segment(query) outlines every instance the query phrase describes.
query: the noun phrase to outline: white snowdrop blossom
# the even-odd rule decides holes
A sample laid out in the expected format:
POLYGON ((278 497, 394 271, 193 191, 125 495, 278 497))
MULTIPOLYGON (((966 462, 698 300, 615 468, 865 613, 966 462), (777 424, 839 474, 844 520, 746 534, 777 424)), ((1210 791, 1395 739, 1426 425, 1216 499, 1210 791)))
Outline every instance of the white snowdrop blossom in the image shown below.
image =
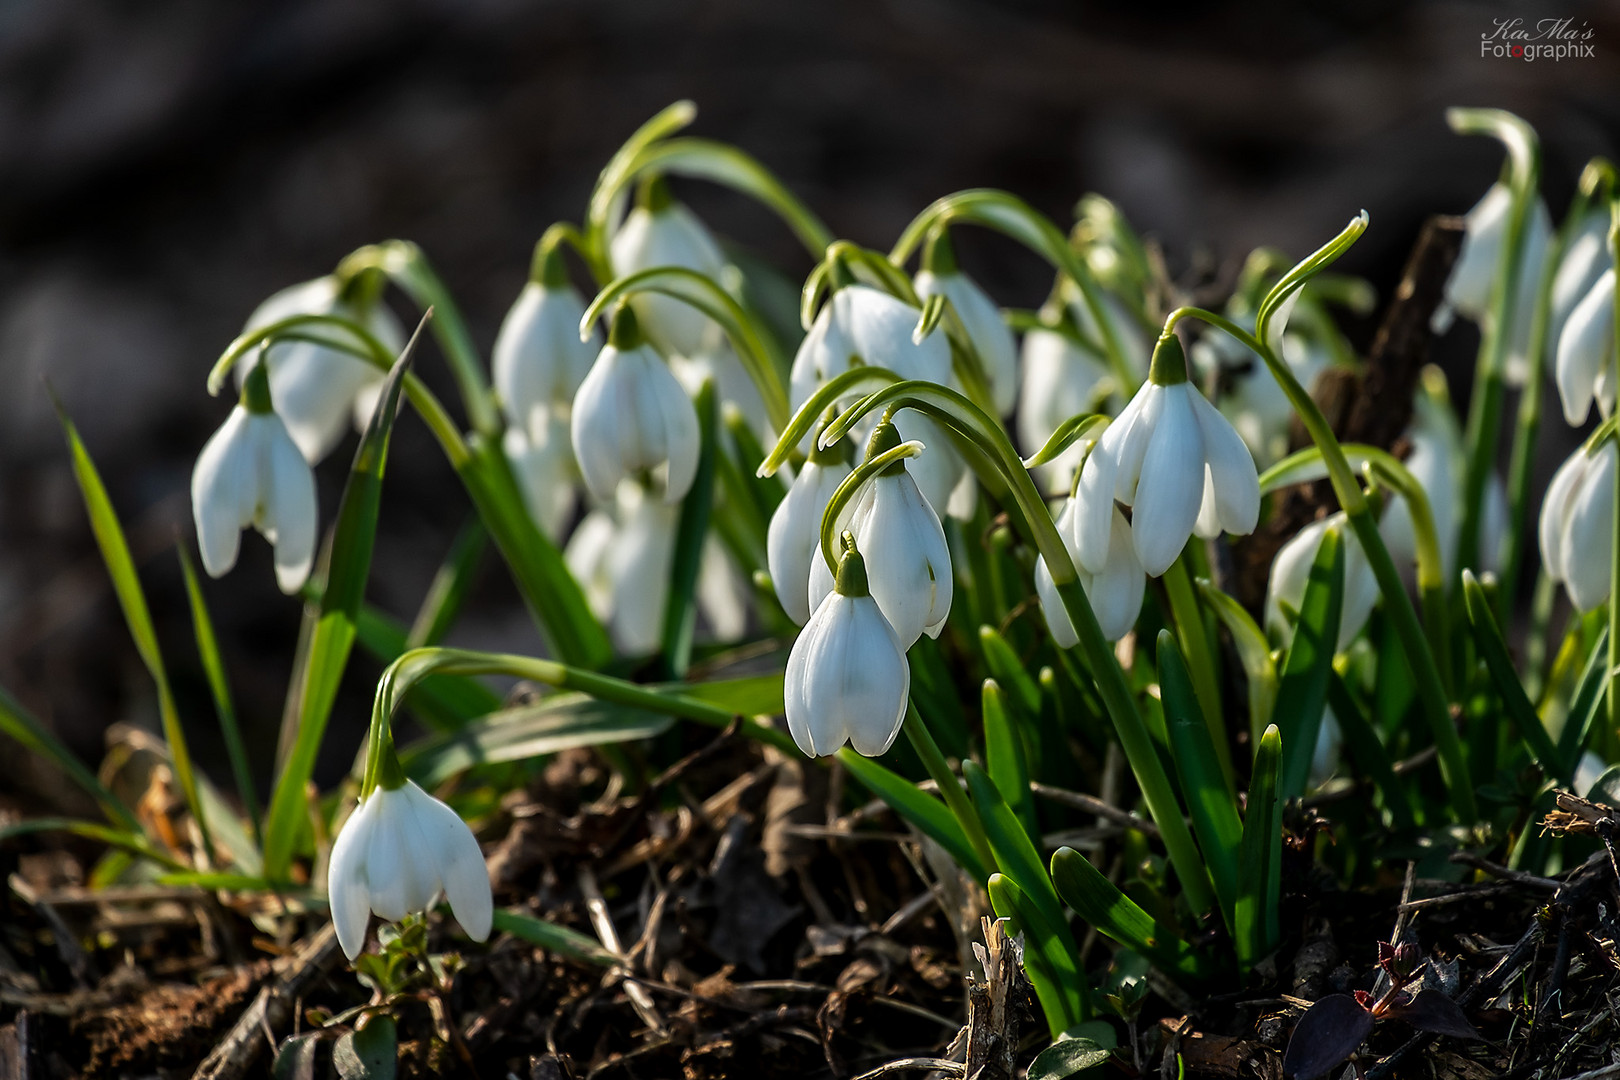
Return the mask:
POLYGON ((1574 308, 1590 291, 1599 278, 1614 265, 1608 238, 1611 214, 1607 206, 1596 206, 1586 212, 1564 252, 1554 279, 1551 297, 1550 316, 1547 342, 1555 348, 1566 322, 1574 308))
POLYGON ((1338 528, 1343 553, 1344 579, 1336 651, 1343 652, 1364 627, 1379 597, 1378 584, 1359 541, 1348 525, 1346 516, 1340 512, 1310 523, 1284 545, 1274 557, 1269 575, 1264 614, 1266 629, 1278 640, 1286 640, 1291 636, 1293 619, 1301 609, 1313 566, 1326 532, 1331 528, 1338 528))
MULTIPOLYGON (((1466 234, 1446 287, 1444 300, 1433 316, 1432 325, 1437 334, 1446 332, 1457 313, 1483 325, 1490 314, 1491 295, 1511 217, 1512 192, 1506 183, 1496 182, 1466 216, 1466 234)), ((1528 373, 1531 322, 1543 266, 1552 240, 1552 221, 1544 202, 1537 196, 1525 225, 1519 272, 1509 304, 1512 311, 1512 334, 1505 353, 1505 376, 1512 385, 1522 385, 1528 373)))
MULTIPOLYGON (((921 494, 916 483, 901 463, 895 463, 864 486, 839 523, 839 533, 850 530, 870 572, 870 592, 906 650, 924 633, 936 639, 943 628, 953 597, 952 567, 943 528, 933 507, 921 494)), ((812 558, 808 598, 812 611, 834 587, 833 575, 824 558, 812 558)), ((900 437, 893 424, 879 424, 869 444, 868 460, 901 443, 900 437)))
POLYGON ((833 589, 820 602, 792 646, 785 674, 784 697, 786 720, 794 741, 807 756, 832 755, 847 741, 860 754, 878 757, 889 749, 904 719, 911 680, 904 646, 869 590, 867 570, 857 544, 844 553, 833 589))
MULTIPOLYGON (((726 262, 710 231, 688 208, 673 199, 663 179, 654 179, 641 187, 637 202, 610 242, 610 256, 614 275, 620 277, 655 267, 678 267, 698 272, 718 282, 726 262)), ((719 332, 714 323, 700 311, 677 298, 645 292, 632 297, 631 303, 653 342, 667 354, 696 358, 712 347, 719 332)))
POLYGON ((346 956, 352 961, 364 948, 370 913, 390 922, 429 908, 442 891, 462 929, 475 941, 487 941, 492 926, 492 890, 484 858, 470 828, 451 808, 408 780, 390 788, 378 786, 346 821, 333 844, 326 887, 337 937, 346 956))
POLYGON ((700 453, 700 434, 696 410, 678 379, 642 334, 629 306, 621 306, 615 314, 607 347, 603 348, 575 397, 570 423, 573 451, 587 488, 601 502, 611 502, 621 480, 651 471, 663 482, 664 500, 677 503, 692 486, 700 453))
POLYGON ((1579 447, 1553 476, 1543 504, 1539 524, 1539 543, 1544 566, 1549 578, 1564 585, 1576 610, 1589 611, 1607 599, 1611 585, 1612 531, 1615 494, 1616 444, 1610 437, 1593 454, 1579 447))
POLYGON ((1605 417, 1614 411, 1615 399, 1615 270, 1611 267, 1600 275, 1570 311, 1557 340, 1554 371, 1566 421, 1573 426, 1585 423, 1594 399, 1605 417))
POLYGON ((251 525, 273 545, 277 583, 288 595, 301 589, 312 567, 317 539, 317 503, 313 472, 278 414, 271 409, 272 398, 264 370, 249 372, 239 403, 204 446, 195 465, 191 485, 193 512, 203 566, 212 577, 220 577, 234 566, 239 550, 241 530, 251 525))
POLYGON ((1185 355, 1173 333, 1162 339, 1155 351, 1152 374, 1115 421, 1104 432, 1081 470, 1076 496, 1080 503, 1075 526, 1078 558, 1088 571, 1101 574, 1107 564, 1113 524, 1111 511, 1116 500, 1133 508, 1131 531, 1136 554, 1147 575, 1160 576, 1174 562, 1195 530, 1203 537, 1250 533, 1257 524, 1260 498, 1257 472, 1250 452, 1231 425, 1186 379, 1185 355))
POLYGON ((996 413, 1002 417, 1010 414, 1018 398, 1018 358, 1016 342, 998 307, 977 283, 958 270, 948 233, 942 233, 930 240, 923 257, 924 268, 914 278, 917 295, 924 300, 937 294, 948 300, 956 312, 983 369, 996 413))
POLYGON ((572 513, 577 500, 575 464, 566 421, 553 414, 536 411, 530 424, 509 426, 503 435, 503 449, 511 465, 530 515, 544 534, 555 540, 560 536, 572 513))
POLYGON ((820 559, 820 526, 824 512, 833 493, 852 470, 842 458, 842 447, 835 452, 816 450, 798 472, 788 493, 777 506, 770 520, 767 537, 768 568, 776 596, 790 618, 802 625, 810 617, 809 583, 813 559, 820 559))
POLYGON ((593 328, 588 340, 581 341, 579 329, 586 306, 566 277, 559 252, 551 251, 544 254, 539 279, 527 283, 503 320, 492 353, 492 378, 509 426, 534 432, 554 416, 567 420, 572 401, 602 347, 600 333, 593 328))
MULTIPOLYGON (((345 350, 310 341, 276 341, 267 351, 262 362, 268 365, 271 392, 277 411, 296 445, 310 464, 317 464, 338 444, 351 420, 356 430, 363 430, 374 410, 386 373, 345 350)), ((395 355, 404 346, 405 336, 397 320, 385 306, 374 301, 355 302, 349 294, 361 290, 358 280, 348 289, 334 276, 326 276, 286 288, 268 298, 250 315, 244 327, 244 334, 298 315, 335 315, 358 322, 395 355)), ((331 325, 310 324, 301 328, 304 334, 354 344, 353 336, 331 325)), ((237 366, 239 384, 260 361, 256 359, 237 366)))
MULTIPOLYGON (((1058 330, 1032 329, 1024 334, 1021 350, 1022 377, 1016 423, 1020 446, 1025 454, 1032 454, 1041 448, 1065 420, 1097 407, 1095 399, 1100 384, 1109 378, 1108 366, 1058 330)), ((1052 461, 1041 467, 1043 487, 1066 493, 1072 486, 1073 475, 1082 460, 1083 446, 1073 445, 1052 461)))
MULTIPOLYGON (((1078 578, 1106 640, 1118 640, 1131 630, 1139 616, 1145 591, 1145 575, 1134 549, 1130 527, 1119 508, 1114 507, 1109 539, 1108 560, 1101 573, 1090 574, 1078 563, 1074 533, 1077 505, 1073 498, 1065 500, 1056 521, 1057 530, 1076 565, 1078 578)), ((1063 604, 1045 559, 1037 559, 1034 577, 1038 598, 1054 642, 1061 648, 1073 648, 1078 642, 1078 635, 1063 604)))

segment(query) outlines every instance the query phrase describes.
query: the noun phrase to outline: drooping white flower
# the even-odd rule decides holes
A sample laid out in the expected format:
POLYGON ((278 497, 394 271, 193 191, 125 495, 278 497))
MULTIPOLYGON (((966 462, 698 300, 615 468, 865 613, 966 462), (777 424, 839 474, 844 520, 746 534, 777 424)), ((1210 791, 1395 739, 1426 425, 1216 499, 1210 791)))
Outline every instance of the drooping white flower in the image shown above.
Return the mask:
POLYGON ((1104 432, 1082 469, 1076 493, 1079 504, 1075 528, 1078 558, 1088 571, 1101 574, 1108 562, 1114 500, 1133 507, 1131 529, 1136 555, 1149 576, 1160 576, 1178 556, 1195 530, 1205 538, 1225 531, 1241 535, 1252 531, 1257 523, 1260 499, 1258 477, 1252 456, 1229 422, 1186 379, 1185 355, 1174 333, 1162 339, 1155 351, 1152 374, 1126 408, 1104 432))
POLYGON ((776 595, 787 615, 801 625, 810 617, 809 584, 812 560, 820 558, 820 526, 824 512, 833 493, 851 470, 843 459, 841 446, 833 451, 813 450, 809 458, 794 478, 792 486, 773 513, 767 533, 768 568, 776 595))
POLYGON ((846 741, 860 754, 877 757, 888 750, 904 721, 911 677, 904 646, 870 592, 866 566, 857 544, 843 555, 834 588, 822 599, 792 647, 785 674, 784 697, 786 720, 796 744, 809 757, 835 753, 846 741))
MULTIPOLYGON (((1077 505, 1072 498, 1065 500, 1056 521, 1057 529, 1077 566, 1078 578, 1106 640, 1118 640, 1132 629, 1140 612, 1145 590, 1145 574, 1135 553, 1130 527, 1117 506, 1113 510, 1107 562, 1101 573, 1092 575, 1078 562, 1074 527, 1077 516, 1077 505)), ((1070 648, 1078 644, 1078 636, 1055 585, 1045 558, 1037 559, 1034 579, 1042 610, 1054 642, 1062 648, 1070 648)))
POLYGON ((1343 652, 1365 625, 1379 597, 1378 585, 1358 539, 1348 525, 1346 516, 1341 512, 1313 522, 1303 528, 1278 551, 1270 569, 1265 606, 1265 627, 1276 639, 1285 640, 1292 634, 1293 618, 1301 609, 1313 566, 1326 532, 1331 527, 1339 530, 1343 555, 1344 577, 1336 651, 1343 652))
MULTIPOLYGON (((1020 445, 1025 454, 1032 454, 1041 448, 1063 422, 1097 406, 1095 399, 1099 384, 1110 377, 1107 365, 1057 330, 1031 329, 1022 337, 1022 375, 1019 406, 1016 419, 1020 445)), ((1083 447, 1075 444, 1041 468, 1043 488, 1067 492, 1084 453, 1083 447)))
POLYGON ((925 299, 937 294, 948 300, 958 315, 982 366, 996 413, 1004 417, 1012 411, 1018 396, 1018 360, 1015 339, 995 303, 976 282, 959 271, 948 232, 942 232, 930 238, 923 257, 923 268, 914 279, 918 297, 925 299))
MULTIPOLYGON (((726 261, 708 228, 684 205, 674 200, 662 178, 645 182, 638 194, 638 204, 633 208, 610 242, 610 254, 614 275, 622 277, 648 268, 675 266, 695 271, 719 282, 726 261)), ((666 354, 697 357, 713 346, 719 329, 700 311, 673 297, 643 292, 630 300, 648 335, 666 354)))
MULTIPOLYGON (((318 463, 337 445, 350 422, 362 431, 371 416, 386 373, 344 350, 311 341, 278 341, 270 347, 263 360, 268 366, 272 399, 292 438, 310 465, 318 463)), ((395 355, 404 346, 404 332, 388 308, 372 300, 357 304, 349 295, 360 289, 357 281, 348 291, 336 277, 329 275, 286 288, 268 298, 248 317, 244 334, 297 315, 334 315, 357 321, 395 355)), ((335 327, 312 324, 301 328, 305 334, 353 344, 353 338, 335 327)), ((239 383, 260 360, 256 359, 237 367, 239 383)))
MULTIPOLYGON (((870 592, 906 650, 924 633, 936 638, 944 626, 953 597, 952 567, 943 529, 934 508, 921 494, 915 481, 901 464, 896 462, 864 487, 839 524, 839 532, 851 531, 870 572, 870 592)), ((808 599, 813 611, 833 588, 833 575, 819 552, 812 559, 808 599)), ((901 443, 900 437, 893 424, 879 423, 868 447, 868 459, 901 443)))
POLYGON ((1551 296, 1548 344, 1555 348, 1565 324, 1574 308, 1589 292, 1598 279, 1614 265, 1608 238, 1611 214, 1607 206, 1596 206, 1586 212, 1564 252, 1554 279, 1551 296))
MULTIPOLYGON (((1508 185, 1497 181, 1466 215, 1466 231, 1460 252, 1445 289, 1445 298, 1433 317, 1432 327, 1438 334, 1447 331, 1456 313, 1483 325, 1490 313, 1491 296, 1511 215, 1512 192, 1508 185)), ((1530 325, 1541 275, 1552 237, 1552 222, 1544 202, 1537 196, 1525 226, 1519 273, 1509 302, 1512 312, 1512 334, 1505 352, 1505 376, 1512 385, 1522 385, 1528 372, 1530 325)))
POLYGON ((1576 609, 1585 612, 1607 599, 1611 585, 1612 534, 1615 493, 1616 443, 1610 437, 1593 454, 1579 447, 1555 473, 1547 492, 1539 520, 1539 541, 1543 564, 1550 579, 1564 584, 1576 609))
POLYGON ((328 870, 327 892, 338 941, 350 961, 363 950, 370 913, 395 922, 414 912, 426 910, 442 891, 462 929, 476 942, 488 939, 492 922, 492 892, 486 865, 477 841, 467 824, 449 807, 408 780, 392 788, 377 787, 348 818, 334 842, 328 870))
POLYGON ((529 280, 503 320, 492 353, 492 378, 509 426, 535 431, 538 424, 547 423, 553 414, 566 419, 574 397, 601 349, 601 335, 593 328, 589 339, 581 341, 578 329, 585 311, 585 303, 567 279, 560 252, 553 250, 543 254, 538 279, 529 280))
POLYGON ((615 314, 607 346, 602 350, 575 397, 570 423, 574 454, 587 487, 598 500, 610 503, 621 480, 650 471, 663 481, 664 499, 672 504, 685 496, 694 479, 700 453, 700 435, 696 411, 690 398, 662 358, 645 339, 630 308, 622 305, 615 314))
POLYGON ((566 422, 553 413, 536 410, 528 424, 509 426, 503 436, 503 448, 517 480, 528 511, 543 533, 554 540, 558 538, 573 512, 577 497, 575 464, 566 422))
POLYGON ((1594 399, 1605 417, 1613 411, 1615 403, 1615 326, 1615 270, 1611 267, 1600 275, 1568 314, 1557 342, 1555 358, 1555 376, 1566 420, 1571 426, 1585 423, 1594 399))
POLYGON ((274 546, 277 583, 284 593, 295 593, 307 579, 313 562, 317 536, 317 502, 312 470, 272 406, 272 397, 265 371, 256 369, 248 375, 241 398, 224 423, 207 441, 195 465, 191 486, 194 519, 204 570, 217 579, 233 567, 239 551, 241 530, 251 525, 274 546))

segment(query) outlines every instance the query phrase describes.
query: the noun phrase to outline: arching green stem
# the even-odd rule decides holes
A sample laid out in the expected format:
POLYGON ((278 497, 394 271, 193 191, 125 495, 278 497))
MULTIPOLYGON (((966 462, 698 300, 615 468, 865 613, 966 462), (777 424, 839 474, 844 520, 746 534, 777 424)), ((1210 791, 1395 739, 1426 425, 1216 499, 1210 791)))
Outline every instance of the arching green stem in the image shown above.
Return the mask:
POLYGON ((793 415, 783 429, 776 445, 758 468, 757 475, 763 478, 773 476, 817 425, 827 410, 842 398, 868 393, 873 389, 901 381, 900 376, 885 368, 860 364, 832 378, 817 389, 793 415))
POLYGON ((836 572, 839 563, 838 522, 844 509, 858 494, 867 482, 880 475, 893 464, 920 455, 925 448, 921 442, 913 440, 898 445, 857 466, 839 485, 831 495, 820 524, 820 545, 823 556, 829 568, 836 572))

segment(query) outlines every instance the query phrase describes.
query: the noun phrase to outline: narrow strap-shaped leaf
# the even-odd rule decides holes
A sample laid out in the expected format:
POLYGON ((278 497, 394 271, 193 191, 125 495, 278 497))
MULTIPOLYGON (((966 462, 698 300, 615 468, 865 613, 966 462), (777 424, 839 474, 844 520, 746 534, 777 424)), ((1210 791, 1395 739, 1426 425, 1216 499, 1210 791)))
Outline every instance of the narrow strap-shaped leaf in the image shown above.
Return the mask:
POLYGON ((1518 730, 1519 734, 1547 774, 1567 785, 1573 781, 1575 758, 1562 758, 1525 692, 1514 668, 1491 605, 1472 570, 1464 569, 1462 573, 1466 612, 1482 657, 1496 687, 1506 713, 1518 730))
POLYGON ((1037 849, 990 778, 977 763, 969 759, 962 766, 974 804, 1000 871, 1015 882, 1053 925, 1063 923, 1061 901, 1053 887, 1037 849))
POLYGON ((148 859, 168 869, 182 871, 190 868, 152 844, 148 838, 138 831, 106 826, 99 823, 65 818, 33 818, 28 820, 0 826, 0 845, 15 837, 38 832, 66 832, 102 843, 135 856, 148 859))
POLYGON ((618 966, 622 961, 594 938, 582 933, 513 909, 496 909, 491 917, 494 930, 505 932, 550 952, 607 968, 618 966))
POLYGON ((1395 772, 1385 746, 1363 710, 1351 695, 1341 676, 1336 671, 1331 674, 1327 689, 1327 701, 1336 716, 1348 750, 1355 763, 1379 788, 1396 825, 1402 828, 1411 828, 1416 824, 1407 784, 1403 784, 1395 772))
POLYGON ((70 418, 52 393, 52 398, 71 452, 73 470, 85 504, 96 541, 135 646, 156 687, 163 734, 172 751, 174 772, 210 859, 214 855, 211 834, 198 797, 195 773, 154 627, 127 539, 96 467, 70 418))
POLYGON ((1202 600, 1228 630, 1243 667, 1247 681, 1251 739, 1257 741, 1272 715, 1278 688, 1278 676, 1268 641, 1252 617, 1235 599, 1205 579, 1197 582, 1202 600))
POLYGON ((1283 755, 1283 740, 1275 724, 1267 728, 1257 747, 1241 844, 1239 890, 1235 911, 1236 928, 1234 938, 1240 964, 1246 971, 1275 948, 1279 926, 1277 910, 1280 890, 1276 867, 1280 861, 1281 828, 1277 779, 1283 755))
POLYGON ((1239 868, 1238 861, 1242 827, 1234 796, 1221 769, 1189 675, 1170 631, 1161 630, 1156 644, 1161 692, 1174 766, 1209 870, 1223 917, 1229 929, 1233 927, 1239 868))
POLYGON ((475 515, 457 534, 445 559, 434 576, 406 639, 407 649, 440 644, 458 616, 477 573, 487 544, 487 532, 475 515))
POLYGON ((255 841, 262 846, 262 812, 246 751, 241 735, 229 682, 204 594, 186 547, 177 547, 189 600, 198 652, 215 706, 238 794, 249 816, 255 841))
POLYGON ((27 750, 52 762, 94 799, 111 822, 137 835, 141 833, 141 824, 131 809, 111 791, 45 726, 4 689, 0 686, 0 732, 15 740, 27 750))
POLYGON ((846 747, 838 752, 839 760, 854 777, 880 798, 905 820, 946 850, 956 862, 980 880, 986 880, 996 867, 984 865, 959 824, 942 801, 920 790, 912 783, 872 759, 864 757, 846 747))
POLYGON ((1608 688, 1607 668, 1609 629, 1605 626, 1595 642, 1566 716, 1557 746, 1558 760, 1578 761, 1599 711, 1603 706, 1608 688))
POLYGON ((1201 980, 1211 974, 1211 966, 1205 956, 1192 948, 1176 929, 1158 922, 1098 871, 1083 855, 1071 848, 1062 847, 1053 856, 1051 862, 1051 881, 1062 900, 1084 920, 1110 939, 1147 957, 1165 973, 1182 980, 1201 980))
POLYGON ((981 695, 985 745, 986 770, 1033 842, 1040 836, 1029 785, 1030 778, 1023 739, 1017 727, 1010 721, 1000 687, 992 678, 984 681, 981 695))
POLYGON ((354 640, 374 543, 383 478, 392 430, 397 416, 402 381, 429 317, 425 315, 386 381, 351 468, 338 511, 318 612, 299 668, 302 676, 297 693, 297 727, 287 759, 275 782, 264 830, 265 875, 272 881, 286 880, 296 844, 306 824, 305 786, 312 775, 336 695, 354 640))
POLYGON ((1040 706, 1040 694, 1038 686, 1004 636, 992 626, 984 625, 979 628, 980 643, 989 672, 1006 690, 1025 715, 1032 717, 1038 714, 1040 706))
POLYGON ((1074 1025, 1085 1020, 1085 980, 1076 963, 1077 953, 1067 951, 1057 932, 1011 878, 999 873, 988 878, 987 889, 996 916, 1009 920, 1011 932, 1024 934, 1024 967, 1053 1039, 1074 1025))
POLYGON ((1311 572, 1284 665, 1272 719, 1283 735, 1284 756, 1279 788, 1283 800, 1303 795, 1325 708, 1327 682, 1337 644, 1344 583, 1344 540, 1336 527, 1325 530, 1311 572))
POLYGON ((662 657, 668 675, 678 679, 684 677, 689 666, 696 621, 695 593, 712 506, 717 454, 716 426, 717 398, 713 380, 705 380, 695 399, 701 439, 700 456, 693 482, 681 505, 672 559, 661 640, 662 657))

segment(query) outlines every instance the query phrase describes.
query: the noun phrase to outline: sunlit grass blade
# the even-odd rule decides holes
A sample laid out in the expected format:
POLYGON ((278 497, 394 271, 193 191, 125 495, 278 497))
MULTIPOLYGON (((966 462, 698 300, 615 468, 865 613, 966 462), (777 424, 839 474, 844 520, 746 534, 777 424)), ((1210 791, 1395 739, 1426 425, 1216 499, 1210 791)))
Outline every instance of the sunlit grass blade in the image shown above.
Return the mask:
POLYGON ((1572 783, 1576 759, 1561 757, 1533 705, 1525 694, 1513 665, 1489 600, 1472 570, 1464 569, 1462 573, 1466 611, 1478 648, 1495 685, 1507 716, 1512 720, 1519 735, 1548 775, 1567 785, 1572 783))
POLYGON ((147 859, 170 870, 183 871, 190 869, 184 863, 157 847, 142 833, 75 819, 53 817, 32 819, 0 826, 0 846, 16 837, 39 832, 65 832, 104 844, 133 856, 147 859))
POLYGON ((1274 724, 1266 729, 1257 747, 1242 835, 1238 898, 1235 908, 1234 940, 1240 965, 1246 971, 1276 947, 1280 928, 1278 910, 1280 887, 1281 807, 1277 783, 1284 747, 1278 728, 1274 724))
POLYGON ((1594 723, 1604 704, 1609 687, 1608 672, 1608 649, 1609 629, 1605 626, 1595 642, 1568 710, 1557 743, 1557 761, 1577 761, 1585 747, 1594 723))
POLYGON ((1214 750, 1193 684, 1170 631, 1161 629, 1156 643, 1161 693, 1173 761, 1203 854, 1211 876, 1223 917, 1228 927, 1233 927, 1239 868, 1238 863, 1242 827, 1233 791, 1229 787, 1214 750))
POLYGON ((695 595, 712 508, 717 456, 717 395, 713 380, 705 380, 695 399, 701 439, 700 457, 691 487, 682 501, 674 545, 661 639, 661 654, 667 675, 677 679, 684 678, 690 662, 697 615, 695 595))
POLYGON ((1385 746, 1363 710, 1353 698, 1336 670, 1331 674, 1327 689, 1327 702, 1336 716, 1350 756, 1361 771, 1370 778, 1383 794, 1386 807, 1397 827, 1412 828, 1415 822, 1408 789, 1395 772, 1385 746))
POLYGON ((228 677, 202 587, 185 545, 181 544, 177 549, 188 596, 198 652, 215 706, 238 794, 249 817, 255 842, 262 845, 262 813, 246 750, 241 735, 228 677))
POLYGON ((0 686, 0 732, 12 738, 28 751, 53 763, 95 800, 110 821, 138 835, 142 826, 131 809, 99 780, 57 737, 4 689, 0 686))
POLYGON ((984 682, 981 695, 984 731, 986 770, 1032 840, 1039 840, 1039 831, 1029 784, 1030 779, 1023 739, 1018 727, 1010 720, 1000 687, 992 678, 984 682))
POLYGON ((592 937, 520 911, 509 909, 497 909, 493 912, 492 925, 495 930, 511 934, 515 937, 553 953, 588 963, 610 968, 618 965, 621 960, 592 937))
POLYGON ((1230 635, 1246 676, 1251 738, 1257 742, 1264 728, 1270 721, 1278 689, 1278 674, 1266 636, 1246 610, 1233 598, 1208 581, 1200 580, 1197 584, 1203 601, 1225 627, 1230 635))
POLYGON ((71 452, 73 469, 104 564, 107 569, 135 647, 156 686, 162 729, 174 757, 174 774, 198 828, 207 855, 212 859, 213 849, 209 826, 198 798, 195 773, 148 606, 124 532, 100 476, 72 421, 53 392, 51 396, 71 452))
POLYGON ((1069 847, 1062 847, 1053 856, 1050 863, 1052 883, 1063 902, 1100 933, 1148 958, 1165 973, 1181 980, 1202 980, 1212 975, 1214 966, 1209 956, 1193 948, 1175 928, 1161 923, 1150 915, 1098 871, 1083 855, 1069 847))
POLYGON ((839 760, 852 776, 881 799, 906 821, 945 849, 957 863, 979 880, 986 880, 996 869, 980 859, 959 823, 941 800, 919 789, 912 783, 872 759, 864 757, 846 747, 838 752, 839 760))
POLYGON ((389 375, 355 457, 338 510, 317 615, 298 668, 301 679, 296 693, 297 727, 288 756, 275 782, 264 827, 265 874, 271 881, 286 880, 295 847, 306 825, 305 786, 312 775, 339 685, 355 639, 377 525, 383 477, 403 379, 429 317, 425 316, 389 375))
POLYGON ((487 532, 475 516, 465 524, 457 534, 445 559, 436 573, 406 638, 406 648, 415 648, 440 644, 458 616, 477 573, 487 544, 487 532))
POLYGON ((1002 686, 1025 715, 1032 717, 1038 715, 1040 707, 1039 687, 1005 637, 993 627, 985 625, 979 628, 980 643, 989 672, 1002 686))
MULTIPOLYGON (((1053 1039, 1085 1019, 1085 986, 1083 974, 1078 971, 1075 953, 1066 952, 1056 928, 1050 925, 1039 910, 1007 874, 992 874, 987 883, 987 891, 996 916, 1008 920, 1010 934, 1024 936, 1024 967, 1053 1039)), ((1065 927, 1062 937, 1071 937, 1065 927)))
POLYGON ((1303 795, 1320 729, 1326 698, 1326 688, 1337 643, 1343 599, 1344 567, 1344 540, 1338 529, 1330 527, 1325 531, 1310 572, 1309 580, 1284 663, 1272 720, 1283 735, 1284 756, 1279 783, 1280 796, 1284 801, 1303 795))

